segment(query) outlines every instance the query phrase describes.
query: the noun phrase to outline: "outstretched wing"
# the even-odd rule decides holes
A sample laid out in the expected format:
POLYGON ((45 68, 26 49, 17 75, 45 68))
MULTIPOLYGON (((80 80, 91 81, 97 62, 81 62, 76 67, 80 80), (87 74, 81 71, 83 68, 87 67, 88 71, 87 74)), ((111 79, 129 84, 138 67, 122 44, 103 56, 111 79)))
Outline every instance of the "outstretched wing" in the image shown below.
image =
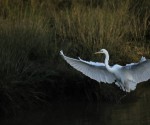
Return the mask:
POLYGON ((81 72, 92 79, 93 79, 99 82, 109 83, 113 83, 115 81, 116 77, 106 69, 104 63, 90 62, 92 61, 88 62, 83 60, 79 58, 79 61, 78 59, 74 59, 66 56, 63 54, 63 51, 60 51, 60 54, 64 59, 68 63, 77 70, 81 72))
POLYGON ((149 59, 145 59, 143 60, 138 63, 136 63, 131 65, 127 65, 123 68, 127 69, 128 69, 128 70, 132 76, 132 79, 136 84, 141 82, 146 81, 149 79, 150 79, 150 60, 149 59))
POLYGON ((126 64, 126 67, 129 68, 134 65, 138 65, 136 64, 141 63, 147 60, 146 59, 146 58, 142 56, 139 62, 138 63, 134 63, 126 64))

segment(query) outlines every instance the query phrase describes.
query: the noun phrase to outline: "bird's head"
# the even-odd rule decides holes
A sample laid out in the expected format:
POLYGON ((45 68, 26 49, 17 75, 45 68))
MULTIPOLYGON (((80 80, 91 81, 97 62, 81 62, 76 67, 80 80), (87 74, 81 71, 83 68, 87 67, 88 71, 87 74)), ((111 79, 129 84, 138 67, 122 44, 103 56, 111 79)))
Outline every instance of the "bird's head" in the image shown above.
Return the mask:
POLYGON ((99 51, 94 53, 97 54, 104 53, 108 53, 106 49, 102 49, 99 51))

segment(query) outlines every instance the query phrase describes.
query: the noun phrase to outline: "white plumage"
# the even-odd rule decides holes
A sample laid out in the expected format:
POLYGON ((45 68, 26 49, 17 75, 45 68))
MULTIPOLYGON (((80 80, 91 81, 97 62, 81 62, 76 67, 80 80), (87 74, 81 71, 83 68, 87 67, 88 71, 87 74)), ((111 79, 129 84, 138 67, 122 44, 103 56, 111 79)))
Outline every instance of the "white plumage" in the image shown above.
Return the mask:
POLYGON ((94 62, 90 61, 90 62, 82 60, 81 58, 77 59, 72 58, 68 57, 63 54, 63 51, 60 51, 60 55, 73 67, 87 76, 99 82, 109 83, 110 84, 115 82, 116 85, 120 87, 123 91, 130 92, 131 90, 135 90, 137 83, 139 83, 143 81, 148 81, 146 80, 150 79, 150 60, 143 57, 141 59, 138 63, 133 63, 125 65, 127 66, 122 66, 117 64, 113 66, 109 66, 109 55, 107 50, 105 49, 101 49, 101 50, 95 53, 95 54, 104 53, 105 55, 105 59, 104 63, 94 62))

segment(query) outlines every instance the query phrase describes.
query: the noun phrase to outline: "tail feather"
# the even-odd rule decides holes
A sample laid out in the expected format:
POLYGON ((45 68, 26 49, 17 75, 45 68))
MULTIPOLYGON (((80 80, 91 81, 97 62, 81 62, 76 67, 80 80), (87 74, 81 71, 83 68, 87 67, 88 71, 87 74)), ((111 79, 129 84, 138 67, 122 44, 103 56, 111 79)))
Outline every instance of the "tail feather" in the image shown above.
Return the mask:
POLYGON ((126 84, 126 92, 128 92, 132 91, 136 89, 137 83, 133 81, 131 81, 129 80, 126 84))

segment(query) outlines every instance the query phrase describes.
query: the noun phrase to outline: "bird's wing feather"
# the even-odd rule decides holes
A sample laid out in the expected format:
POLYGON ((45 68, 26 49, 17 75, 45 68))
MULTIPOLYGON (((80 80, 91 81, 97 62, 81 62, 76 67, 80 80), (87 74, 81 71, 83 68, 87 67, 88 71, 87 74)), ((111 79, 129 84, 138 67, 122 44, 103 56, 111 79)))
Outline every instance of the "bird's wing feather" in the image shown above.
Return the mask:
POLYGON ((115 81, 116 77, 106 69, 104 64, 102 63, 91 62, 85 61, 80 58, 79 57, 79 61, 78 59, 74 59, 66 56, 63 54, 63 51, 60 51, 60 54, 67 62, 68 63, 73 67, 84 74, 92 79, 93 79, 99 82, 112 83, 115 81))
POLYGON ((135 65, 142 62, 146 61, 146 58, 142 56, 139 62, 137 63, 133 63, 127 64, 125 65, 129 67, 128 68, 131 66, 135 65))
POLYGON ((141 62, 130 65, 125 66, 124 68, 127 69, 128 69, 128 70, 132 76, 134 82, 139 83, 143 81, 148 81, 146 80, 150 79, 150 61, 148 58, 147 60, 141 61, 141 62))

